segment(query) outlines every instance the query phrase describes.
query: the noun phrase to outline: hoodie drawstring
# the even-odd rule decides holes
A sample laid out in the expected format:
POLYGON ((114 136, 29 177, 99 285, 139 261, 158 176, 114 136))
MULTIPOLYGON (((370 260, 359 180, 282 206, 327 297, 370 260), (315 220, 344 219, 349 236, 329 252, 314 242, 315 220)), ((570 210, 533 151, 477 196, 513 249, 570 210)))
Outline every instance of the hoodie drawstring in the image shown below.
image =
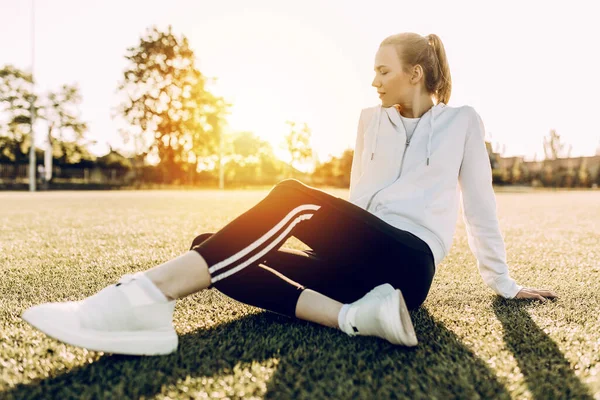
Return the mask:
POLYGON ((426 165, 429 166, 430 156, 431 141, 434 127, 434 118, 435 106, 430 110, 432 111, 431 115, 430 124, 430 128, 428 137, 427 152, 427 161, 426 165))
POLYGON ((375 159, 374 158, 374 155, 377 143, 377 134, 379 130, 380 124, 380 118, 382 110, 382 108, 380 105, 377 109, 375 121, 375 133, 373 136, 371 146, 372 151, 371 160, 375 159))

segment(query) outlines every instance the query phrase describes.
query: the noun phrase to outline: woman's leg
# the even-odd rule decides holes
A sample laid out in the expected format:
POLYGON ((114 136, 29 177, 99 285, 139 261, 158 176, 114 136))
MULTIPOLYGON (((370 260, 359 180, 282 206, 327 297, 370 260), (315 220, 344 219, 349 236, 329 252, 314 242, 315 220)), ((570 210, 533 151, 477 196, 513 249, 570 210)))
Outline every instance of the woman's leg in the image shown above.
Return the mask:
MULTIPOLYGON (((366 268, 376 273, 377 268, 373 269, 362 263, 341 268, 331 267, 316 256, 312 250, 299 250, 283 248, 270 254, 263 264, 249 267, 216 285, 218 290, 239 301, 276 312, 340 329, 350 335, 366 335, 382 337, 393 343, 412 346, 418 343, 407 308, 401 297, 401 293, 389 284, 378 285, 367 294, 354 280, 364 275, 366 268), (299 289, 309 286, 317 290, 304 289, 297 300, 295 310, 291 310, 286 305, 294 302, 284 301, 288 287, 286 283, 294 285, 299 289), (343 304, 335 300, 340 300, 349 304, 343 304), (293 277, 296 282, 290 281, 289 277, 293 277)), ((206 233, 195 238, 192 248, 214 234, 206 233)), ((412 258, 411 251, 404 252, 407 259, 412 258)), ((390 282, 394 282, 393 274, 387 274, 390 282)))
POLYGON ((188 252, 144 272, 152 282, 161 290, 168 300, 174 300, 187 296, 210 286, 210 276, 206 262, 197 252, 189 251, 188 252))
MULTIPOLYGON (((248 266, 243 272, 236 274, 235 278, 217 285, 219 291, 238 301, 285 315, 294 317, 334 328, 338 328, 338 316, 342 303, 309 289, 292 280, 263 264, 248 266), (293 303, 278 304, 279 296, 276 289, 287 291, 291 290, 301 292, 292 310, 288 308, 293 303), (269 293, 266 298, 263 293, 269 293)), ((210 275, 204 272, 209 269, 206 265, 198 267, 205 262, 197 252, 191 251, 176 258, 147 271, 146 275, 151 279, 169 300, 174 300, 197 292, 199 288, 208 288, 210 284, 210 275), (189 278, 185 280, 176 278, 183 276, 189 278)), ((302 270, 306 272, 310 271, 319 276, 319 269, 317 265, 301 265, 302 270)))
MULTIPOLYGON (((287 248, 281 248, 268 254, 261 264, 250 266, 215 285, 218 290, 230 297, 238 301, 284 315, 309 321, 333 328, 338 328, 338 315, 343 304, 339 301, 350 302, 364 294, 357 292, 355 296, 347 296, 352 293, 353 281, 344 280, 344 274, 340 274, 310 250, 305 251, 287 248), (296 303, 290 302, 281 302, 281 300, 290 296, 295 296, 297 292, 301 292, 296 303), (320 293, 321 283, 330 282, 337 279, 338 285, 323 286, 324 291, 320 293)), ((215 233, 205 233, 196 237, 191 245, 192 249, 211 237, 215 233)))
MULTIPOLYGON (((364 286, 359 282, 362 278, 356 272, 359 266, 341 266, 324 259, 311 250, 303 250, 281 247, 276 251, 270 252, 258 266, 270 273, 294 282, 299 286, 305 286, 340 302, 352 302, 358 298, 364 286), (345 284, 330 284, 334 282, 341 282, 345 284)), ((264 278, 242 272, 234 275, 229 280, 231 289, 243 286, 247 288, 256 288, 257 293, 270 292, 266 289, 271 288, 274 281, 268 282, 264 278), (233 277, 238 278, 235 285, 233 277)), ((191 244, 190 251, 215 234, 213 233, 204 233, 196 237, 191 244)), ((215 286, 218 290, 226 289, 224 285, 215 286)), ((290 314, 285 312, 275 311, 284 314, 290 314)))
MULTIPOLYGON (((201 255, 205 262, 197 264, 202 278, 195 281, 188 279, 186 275, 165 273, 167 282, 185 282, 186 290, 177 291, 177 284, 167 287, 156 284, 174 297, 186 292, 193 292, 206 287, 206 282, 210 280, 210 286, 221 287, 236 287, 238 297, 243 292, 248 293, 246 302, 253 305, 273 303, 278 307, 286 310, 286 314, 293 316, 303 289, 294 283, 262 273, 256 280, 262 282, 268 288, 279 287, 277 295, 272 294, 270 290, 251 290, 262 285, 242 284, 250 273, 255 273, 255 267, 269 258, 292 234, 315 250, 322 261, 319 268, 305 269, 319 282, 326 282, 326 288, 336 287, 341 288, 341 293, 357 298, 374 286, 391 281, 402 288, 409 306, 414 309, 424 301, 433 275, 431 252, 426 244, 409 233, 397 230, 366 211, 346 201, 305 185, 295 180, 285 180, 276 185, 266 198, 223 228, 192 248, 201 255)), ((285 276, 289 278, 290 271, 286 270, 285 276)), ((188 259, 193 262, 193 258, 189 254, 188 259)), ((304 302, 300 301, 301 310, 304 302)))
POLYGON ((433 257, 427 245, 415 236, 392 227, 368 212, 348 202, 293 180, 285 180, 276 185, 266 198, 186 254, 156 268, 148 274, 142 272, 124 275, 117 284, 110 285, 94 295, 77 302, 46 303, 31 307, 22 314, 22 319, 51 336, 67 343, 97 351, 139 355, 168 354, 177 348, 177 335, 172 325, 172 317, 175 301, 167 299, 163 293, 170 293, 173 298, 211 286, 224 289, 230 285, 238 296, 253 292, 247 303, 255 305, 265 302, 309 320, 330 325, 333 315, 340 305, 335 302, 344 298, 356 298, 378 285, 360 300, 342 307, 340 313, 345 333, 371 334, 386 338, 394 343, 402 344, 400 330, 404 324, 411 324, 403 299, 409 308, 414 308, 424 301, 433 277, 433 257), (292 234, 312 248, 322 261, 317 268, 305 269, 310 286, 322 288, 321 294, 315 293, 286 277, 258 266, 277 253, 278 249, 292 234), (265 291, 252 291, 243 275, 257 276, 257 281, 270 283, 265 291), (148 278, 150 274, 159 281, 160 289, 148 278), (335 301, 326 296, 334 292, 338 288, 335 301), (270 272, 262 275, 248 273, 257 271, 270 272), (318 319, 319 311, 326 318, 318 319))
MULTIPOLYGON (((282 248, 268 256, 264 263, 250 266, 232 277, 216 285, 219 291, 238 301, 281 314, 317 323, 337 329, 337 319, 342 303, 309 289, 293 280, 299 278, 304 282, 312 281, 305 278, 310 274, 321 280, 329 279, 326 273, 327 268, 318 257, 297 250, 282 248), (288 292, 296 292, 300 294, 296 304, 289 302, 281 303, 279 299, 296 295, 288 292), (278 271, 268 265, 275 265, 284 271, 278 271)), ((202 274, 208 269, 198 265, 206 262, 194 251, 190 251, 182 255, 145 272, 169 300, 181 298, 196 292, 197 287, 210 287, 209 274, 202 274), (186 279, 179 279, 185 275, 186 279)), ((213 233, 199 235, 192 244, 192 248, 210 237, 213 233)))

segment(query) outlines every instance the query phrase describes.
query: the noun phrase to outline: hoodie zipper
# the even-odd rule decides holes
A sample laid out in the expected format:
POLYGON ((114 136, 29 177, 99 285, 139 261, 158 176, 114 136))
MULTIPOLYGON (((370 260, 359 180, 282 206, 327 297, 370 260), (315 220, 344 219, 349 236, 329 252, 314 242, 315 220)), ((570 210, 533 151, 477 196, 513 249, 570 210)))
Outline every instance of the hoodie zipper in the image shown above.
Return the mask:
MULTIPOLYGON (((406 141, 400 168, 398 176, 394 182, 395 182, 400 178, 403 167, 404 162, 406 155, 407 150, 410 144, 410 139, 407 133, 407 139, 406 141)), ((387 186, 383 188, 382 188, 373 194, 368 203, 366 208, 367 212, 371 204, 374 198, 379 192, 387 187, 387 186)), ((423 119, 420 119, 415 127, 413 131, 413 137, 416 132, 419 125, 422 120, 423 119)), ((405 127, 403 122, 401 121, 405 130, 406 133, 406 127, 405 127)))

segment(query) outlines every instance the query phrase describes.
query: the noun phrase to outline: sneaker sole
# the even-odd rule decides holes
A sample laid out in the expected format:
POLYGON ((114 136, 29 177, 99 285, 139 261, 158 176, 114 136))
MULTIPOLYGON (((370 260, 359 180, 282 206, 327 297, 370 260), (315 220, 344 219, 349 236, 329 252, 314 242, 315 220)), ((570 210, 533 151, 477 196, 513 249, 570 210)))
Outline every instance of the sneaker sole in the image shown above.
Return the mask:
POLYGON ((49 336, 64 343, 94 351, 119 354, 152 356, 170 354, 177 350, 178 344, 178 337, 176 331, 172 328, 165 328, 164 330, 103 332, 83 329, 65 329, 55 323, 56 322, 41 316, 30 316, 26 309, 21 318, 29 324, 49 336))
POLYGON ((398 311, 399 318, 391 318, 389 322, 392 328, 394 333, 391 338, 387 338, 391 343, 411 347, 417 346, 418 342, 412 321, 401 291, 397 288, 392 298, 393 309, 398 311))

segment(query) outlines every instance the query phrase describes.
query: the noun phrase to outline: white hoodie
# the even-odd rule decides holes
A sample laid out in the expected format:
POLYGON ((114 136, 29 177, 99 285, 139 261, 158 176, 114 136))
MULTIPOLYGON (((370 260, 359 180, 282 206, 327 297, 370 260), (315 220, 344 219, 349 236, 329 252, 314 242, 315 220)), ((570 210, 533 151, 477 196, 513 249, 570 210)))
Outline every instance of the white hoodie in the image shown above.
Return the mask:
POLYGON ((510 276, 506 260, 504 241, 498 223, 495 196, 492 185, 492 171, 484 140, 485 134, 483 123, 477 112, 471 106, 451 107, 439 102, 422 116, 409 142, 398 111, 395 107, 384 108, 380 105, 363 109, 360 116, 351 173, 349 201, 373 214, 393 226, 412 233, 428 244, 432 251, 436 267, 449 252, 455 232, 460 194, 462 201, 462 214, 466 227, 469 246, 477 260, 477 265, 484 282, 498 294, 506 298, 513 298, 522 288, 510 276))

